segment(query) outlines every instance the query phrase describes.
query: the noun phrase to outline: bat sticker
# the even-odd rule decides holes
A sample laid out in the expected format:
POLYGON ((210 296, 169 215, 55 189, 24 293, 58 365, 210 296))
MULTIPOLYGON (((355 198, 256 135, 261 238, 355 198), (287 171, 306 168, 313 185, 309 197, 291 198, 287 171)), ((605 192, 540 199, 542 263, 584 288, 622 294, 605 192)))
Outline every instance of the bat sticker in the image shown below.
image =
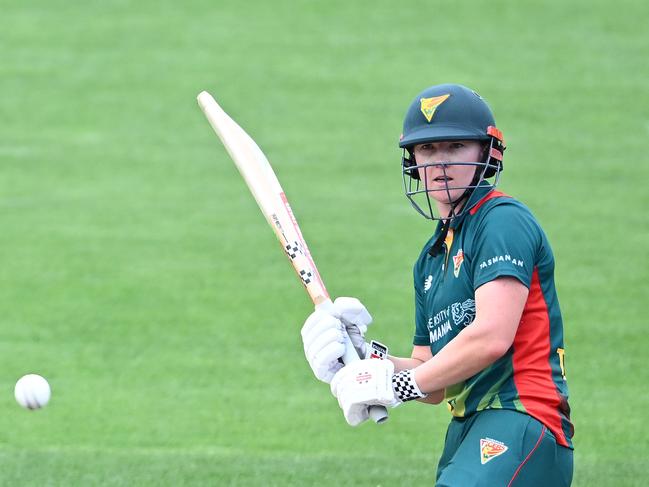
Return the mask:
POLYGON ((286 244, 285 246, 285 250, 288 256, 291 260, 295 259, 299 255, 306 255, 302 247, 298 241, 294 241, 286 244))
POLYGON ((299 275, 305 285, 308 285, 311 281, 313 277, 313 275, 311 271, 305 270, 304 269, 299 271, 299 275))

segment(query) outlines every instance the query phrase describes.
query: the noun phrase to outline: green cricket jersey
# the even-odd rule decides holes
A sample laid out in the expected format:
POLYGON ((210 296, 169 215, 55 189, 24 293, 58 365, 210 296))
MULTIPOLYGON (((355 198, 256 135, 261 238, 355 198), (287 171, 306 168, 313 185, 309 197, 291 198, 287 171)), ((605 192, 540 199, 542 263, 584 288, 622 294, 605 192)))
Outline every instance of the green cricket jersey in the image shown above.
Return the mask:
POLYGON ((472 195, 467 205, 469 210, 452 221, 444 249, 434 257, 429 251, 441 231, 441 224, 425 246, 414 267, 414 282, 416 302, 416 318, 415 345, 429 345, 434 356, 475 318, 475 289, 501 276, 515 277, 529 288, 529 294, 513 344, 506 354, 487 368, 463 382, 446 389, 446 399, 453 416, 464 417, 485 409, 510 409, 526 413, 538 419, 552 431, 560 445, 572 447, 573 427, 569 418, 568 392, 564 368, 563 325, 554 283, 554 258, 546 236, 531 212, 523 204, 483 183, 472 195))

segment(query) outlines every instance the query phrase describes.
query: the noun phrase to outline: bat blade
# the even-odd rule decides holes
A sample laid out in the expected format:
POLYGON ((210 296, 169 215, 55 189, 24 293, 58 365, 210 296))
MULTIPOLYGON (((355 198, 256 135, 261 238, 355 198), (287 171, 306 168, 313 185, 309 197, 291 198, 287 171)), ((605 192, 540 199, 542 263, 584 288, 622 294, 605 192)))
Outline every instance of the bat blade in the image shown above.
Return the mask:
MULTIPOLYGON (((299 278, 317 309, 330 310, 333 305, 312 257, 287 198, 267 158, 256 143, 218 104, 208 92, 204 91, 197 96, 198 103, 213 129, 223 144, 249 188, 268 223, 272 228, 299 278)), ((381 423, 387 419, 387 410, 381 406, 372 406, 369 412, 374 422, 381 423)), ((346 363, 359 359, 348 337, 346 337, 346 352, 342 360, 346 363)))
POLYGON ((315 305, 320 305, 328 300, 329 296, 296 220, 287 198, 267 158, 255 142, 217 103, 209 93, 203 91, 198 97, 198 101, 206 117, 228 152, 249 188, 268 223, 272 228, 291 263, 315 305))

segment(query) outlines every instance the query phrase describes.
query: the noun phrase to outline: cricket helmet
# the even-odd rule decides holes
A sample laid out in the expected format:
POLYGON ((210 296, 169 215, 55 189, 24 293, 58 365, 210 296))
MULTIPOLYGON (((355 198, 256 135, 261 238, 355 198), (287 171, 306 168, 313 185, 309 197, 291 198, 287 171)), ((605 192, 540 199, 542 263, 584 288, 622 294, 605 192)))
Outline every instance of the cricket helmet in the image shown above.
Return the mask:
MULTIPOLYGON (((467 199, 478 185, 487 178, 496 177, 492 185, 497 185, 499 175, 503 168, 502 159, 505 146, 502 133, 496 126, 492 111, 484 99, 476 92, 464 86, 456 84, 442 84, 427 88, 416 97, 410 105, 405 115, 402 134, 398 145, 403 149, 402 169, 406 194, 417 211, 427 218, 438 220, 457 217, 454 208, 467 199), (451 215, 434 216, 425 182, 421 182, 418 169, 437 164, 417 164, 414 155, 414 146, 422 142, 465 140, 483 141, 484 145, 484 154, 481 161, 468 161, 464 164, 474 165, 476 169, 472 183, 466 187, 462 196, 455 201, 451 215), (412 197, 425 194, 426 211, 412 197)), ((447 186, 446 191, 460 188, 447 186)))

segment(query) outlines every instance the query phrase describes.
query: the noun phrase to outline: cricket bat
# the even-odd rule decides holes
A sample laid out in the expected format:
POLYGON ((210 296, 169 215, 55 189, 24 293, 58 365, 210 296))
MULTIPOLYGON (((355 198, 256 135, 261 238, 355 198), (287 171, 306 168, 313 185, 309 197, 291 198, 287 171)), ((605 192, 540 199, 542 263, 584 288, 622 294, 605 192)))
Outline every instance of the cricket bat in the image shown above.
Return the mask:
MULTIPOLYGON (((198 103, 213 129, 222 142, 246 183, 268 223, 273 230, 290 262, 312 301, 316 309, 330 310, 333 304, 315 264, 287 198, 267 158, 255 142, 218 104, 208 92, 204 91, 197 96, 198 103)), ((372 406, 369 411, 370 416, 377 424, 387 420, 387 409, 382 406, 372 406)), ((359 359, 351 341, 346 337, 343 360, 346 364, 359 359)))

